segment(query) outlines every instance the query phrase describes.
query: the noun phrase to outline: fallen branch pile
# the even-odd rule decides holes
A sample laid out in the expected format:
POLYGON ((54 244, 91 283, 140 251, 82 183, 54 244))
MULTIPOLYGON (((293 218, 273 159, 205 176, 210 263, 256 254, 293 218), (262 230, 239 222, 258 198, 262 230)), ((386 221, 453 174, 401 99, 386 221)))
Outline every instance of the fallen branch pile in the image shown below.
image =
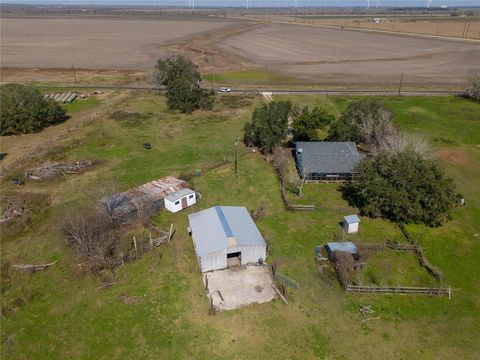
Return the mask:
POLYGON ((28 273, 33 273, 44 270, 53 265, 58 261, 53 261, 55 262, 44 264, 32 264, 16 265, 12 265, 12 267, 21 272, 28 273))
POLYGON ((88 160, 83 160, 70 163, 47 162, 36 168, 26 170, 26 175, 29 179, 38 180, 51 178, 56 177, 62 175, 64 176, 68 174, 78 174, 84 171, 93 165, 93 162, 88 160))

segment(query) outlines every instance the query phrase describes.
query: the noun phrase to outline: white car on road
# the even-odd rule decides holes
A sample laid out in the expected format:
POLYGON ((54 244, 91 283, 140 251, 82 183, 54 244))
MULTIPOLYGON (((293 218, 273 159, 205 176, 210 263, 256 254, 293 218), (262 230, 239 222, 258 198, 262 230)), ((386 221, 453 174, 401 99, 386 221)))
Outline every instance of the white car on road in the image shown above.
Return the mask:
POLYGON ((221 87, 218 91, 221 93, 230 93, 231 91, 231 89, 227 87, 221 87))

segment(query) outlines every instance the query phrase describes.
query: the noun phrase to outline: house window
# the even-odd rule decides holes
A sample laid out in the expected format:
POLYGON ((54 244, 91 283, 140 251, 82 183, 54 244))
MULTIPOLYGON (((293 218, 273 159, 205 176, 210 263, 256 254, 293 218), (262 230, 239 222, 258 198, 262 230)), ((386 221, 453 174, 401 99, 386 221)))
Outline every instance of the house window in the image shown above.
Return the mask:
POLYGON ((180 201, 176 201, 175 204, 175 205, 179 205, 180 201))
POLYGON ((190 197, 189 198, 191 199, 195 196, 192 194, 188 196, 190 197))

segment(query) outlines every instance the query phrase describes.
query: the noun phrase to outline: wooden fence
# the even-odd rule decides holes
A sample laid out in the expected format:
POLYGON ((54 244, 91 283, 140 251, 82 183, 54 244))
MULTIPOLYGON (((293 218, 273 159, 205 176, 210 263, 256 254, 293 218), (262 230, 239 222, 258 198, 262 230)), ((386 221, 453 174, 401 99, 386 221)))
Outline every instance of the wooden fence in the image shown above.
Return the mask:
POLYGON ((395 294, 413 294, 435 296, 441 296, 448 295, 449 299, 451 298, 451 292, 460 289, 456 289, 441 287, 436 288, 420 287, 412 287, 398 286, 394 287, 384 286, 380 287, 376 286, 366 286, 352 285, 348 285, 344 288, 347 292, 360 293, 372 293, 395 294))
POLYGON ((172 224, 168 233, 156 227, 151 227, 157 235, 157 237, 152 239, 151 233, 148 241, 140 243, 133 237, 134 248, 122 256, 118 258, 114 259, 109 262, 110 269, 113 271, 122 266, 127 262, 133 261, 137 259, 146 253, 152 251, 157 247, 170 242, 173 232, 173 224, 172 224))
POLYGON ((422 248, 417 245, 417 241, 413 237, 405 228, 403 224, 397 223, 400 229, 409 243, 411 245, 415 247, 414 251, 421 265, 436 279, 440 281, 443 275, 441 271, 434 266, 425 256, 422 248))
POLYGON ((391 249, 398 251, 414 251, 418 250, 419 246, 418 245, 408 244, 401 244, 397 242, 391 240, 387 240, 385 246, 391 249))
POLYGON ((311 211, 315 210, 315 206, 313 205, 308 205, 292 204, 288 198, 287 197, 285 190, 284 181, 281 176, 280 174, 279 174, 281 185, 281 196, 286 208, 289 210, 294 211, 311 211))

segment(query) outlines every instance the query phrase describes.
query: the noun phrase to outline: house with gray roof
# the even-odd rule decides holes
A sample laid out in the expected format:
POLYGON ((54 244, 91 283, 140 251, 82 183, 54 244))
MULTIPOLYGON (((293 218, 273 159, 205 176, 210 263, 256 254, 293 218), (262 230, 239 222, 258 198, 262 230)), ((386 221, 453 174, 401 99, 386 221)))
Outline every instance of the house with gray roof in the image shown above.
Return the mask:
POLYGON ((266 243, 246 208, 237 206, 216 206, 205 210, 188 215, 190 225, 189 230, 191 234, 199 265, 202 272, 205 272, 222 269, 237 265, 243 265, 255 263, 264 263, 266 256, 266 243))
POLYGON ((318 181, 351 180, 355 172, 355 168, 365 156, 357 152, 357 145, 353 142, 335 142, 313 141, 311 142, 296 142, 295 155, 297 166, 301 176, 307 180, 318 181))

